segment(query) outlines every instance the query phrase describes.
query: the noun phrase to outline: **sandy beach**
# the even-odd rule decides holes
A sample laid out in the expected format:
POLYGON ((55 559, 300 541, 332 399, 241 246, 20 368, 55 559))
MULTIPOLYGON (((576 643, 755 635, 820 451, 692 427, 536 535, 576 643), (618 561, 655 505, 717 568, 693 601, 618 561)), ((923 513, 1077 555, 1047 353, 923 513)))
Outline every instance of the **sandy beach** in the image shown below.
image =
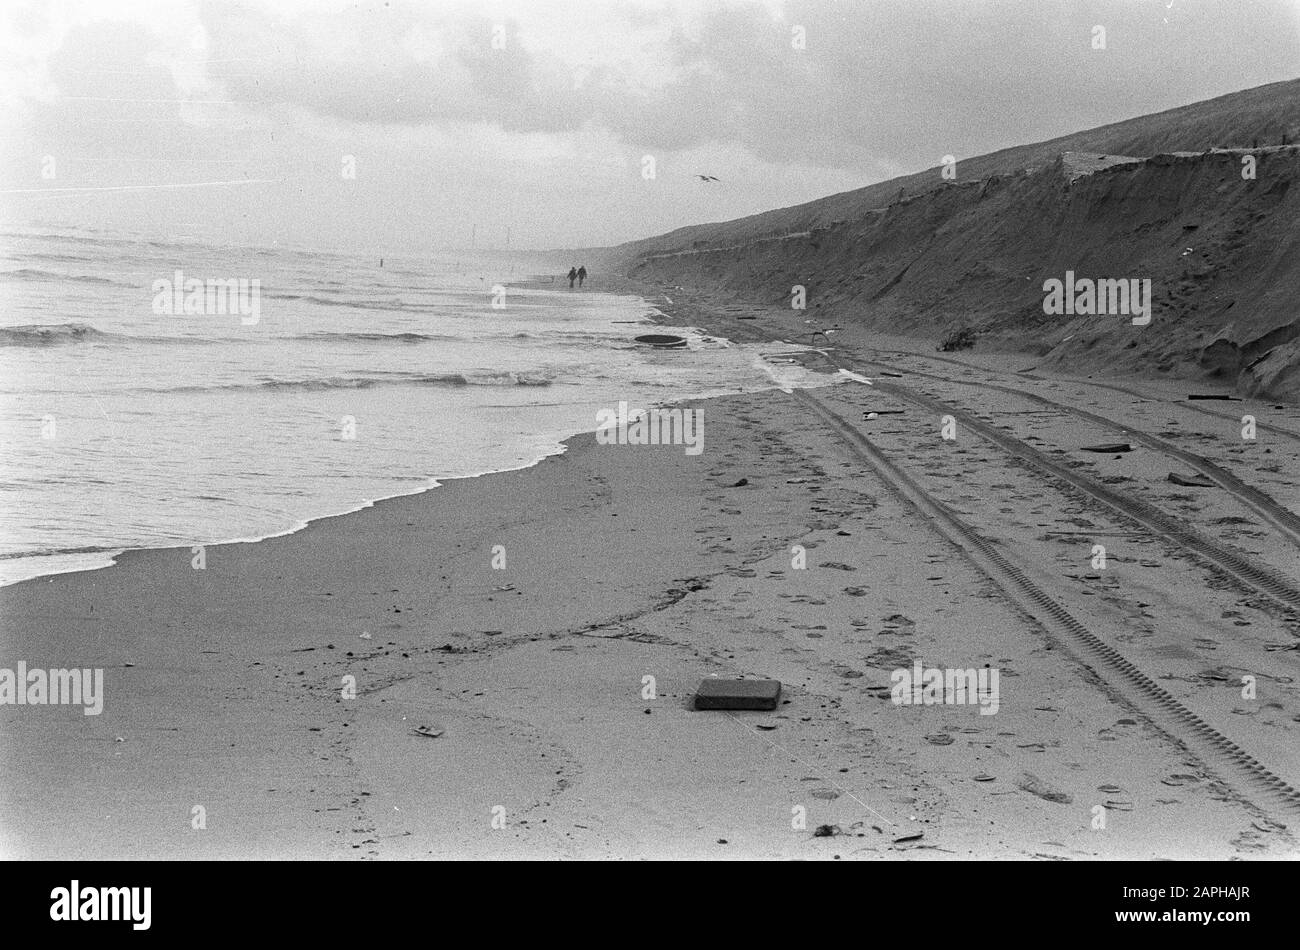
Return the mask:
MULTIPOLYGON (((112 568, 32 580, 0 590, 0 651, 33 667, 104 668, 104 712, 93 717, 74 707, 0 708, 0 850, 6 857, 627 858, 683 857, 845 859, 1294 857, 1282 790, 1224 751, 1218 735, 1290 788, 1300 783, 1294 579, 1300 411, 1251 403, 1188 403, 1173 382, 1120 389, 1034 371, 1032 357, 997 354, 942 361, 929 344, 846 331, 805 363, 832 373, 848 365, 877 382, 700 400, 707 440, 699 456, 675 446, 599 445, 591 434, 571 438, 566 452, 527 469, 444 484, 258 543, 208 546, 200 571, 189 548, 128 552, 112 568), (901 705, 890 700, 891 672, 924 666, 998 669, 1002 680, 996 715, 972 705, 901 705), (779 678, 785 691, 775 712, 695 712, 693 689, 708 675, 779 678), (1216 487, 1180 488, 1166 479, 1196 455, 1216 487), (1131 667, 1128 673, 1043 605, 1051 601, 1131 667), (1236 411, 1259 413, 1260 438, 1241 441, 1236 411), (1088 455, 1082 444, 1131 441, 1132 453, 1088 455), (940 406, 952 407, 958 436, 942 439, 940 406), (1254 676, 1258 698, 1243 699, 1241 676, 1254 676), (1107 567, 1091 567, 1096 543, 1108 548, 1107 567)), ((791 314, 638 288, 667 316, 731 339, 794 339, 807 328, 791 314)))

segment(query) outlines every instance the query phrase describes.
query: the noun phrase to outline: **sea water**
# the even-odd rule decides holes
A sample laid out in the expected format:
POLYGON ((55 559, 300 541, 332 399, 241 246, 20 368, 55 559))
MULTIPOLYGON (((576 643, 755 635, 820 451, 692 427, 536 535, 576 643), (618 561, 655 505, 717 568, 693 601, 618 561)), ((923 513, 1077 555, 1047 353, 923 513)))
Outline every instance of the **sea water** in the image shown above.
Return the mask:
POLYGON ((561 450, 564 438, 596 429, 598 412, 623 402, 644 408, 687 398, 825 383, 825 378, 790 364, 767 361, 781 347, 731 344, 688 330, 689 349, 657 350, 633 343, 656 312, 641 298, 569 289, 565 280, 521 290, 509 285, 536 272, 564 273, 568 264, 478 253, 378 259, 296 249, 231 247, 86 229, 9 227, 0 232, 0 583, 107 565, 121 550, 257 539, 298 529, 311 519, 362 508, 376 500, 435 487, 439 480, 524 467, 561 450), (169 313, 158 305, 159 290, 180 273, 187 279, 254 282, 259 295, 256 321, 235 312, 169 313))

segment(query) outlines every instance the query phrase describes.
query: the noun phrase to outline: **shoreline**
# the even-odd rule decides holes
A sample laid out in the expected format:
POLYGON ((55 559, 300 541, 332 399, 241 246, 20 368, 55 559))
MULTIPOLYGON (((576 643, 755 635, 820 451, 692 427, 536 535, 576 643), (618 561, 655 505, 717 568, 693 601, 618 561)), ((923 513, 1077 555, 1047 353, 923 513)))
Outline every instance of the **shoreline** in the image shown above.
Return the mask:
MULTIPOLYGON (((707 414, 706 451, 691 457, 679 446, 608 446, 583 432, 534 465, 391 498, 265 541, 207 546, 205 570, 192 569, 188 548, 131 550, 108 569, 58 575, 0 588, 3 666, 104 668, 105 712, 86 718, 79 709, 0 707, 0 753, 12 778, 0 791, 0 853, 7 857, 450 858, 1088 859, 1294 856, 1296 843, 1149 723, 1003 597, 973 562, 811 418, 800 395, 773 390, 683 402, 707 414), (897 706, 888 701, 890 671, 913 663, 1001 669, 1002 701, 996 716, 972 706, 897 706), (701 714, 690 707, 696 683, 711 674, 778 678, 783 702, 773 713, 701 714), (1112 835, 1089 828, 1098 787, 1117 802, 1112 835)), ((1052 521, 1079 516, 1015 470, 985 466, 951 473, 992 480, 994 490, 950 498, 994 536, 1015 537, 1048 583, 1073 585, 1070 606, 1102 630, 1142 622, 1113 594, 1090 598, 1092 580, 1047 576, 1073 556, 1015 513, 1052 521)), ((1246 664, 1236 653, 1275 631, 1269 618, 1175 562, 1139 574, 1117 553, 1119 576, 1183 628, 1218 641, 1218 663, 1246 664), (1201 618, 1249 616, 1250 628, 1201 618)), ((1167 663, 1184 703, 1218 701, 1188 676, 1196 669, 1154 629, 1125 647, 1144 665, 1167 663)), ((905 423, 872 434, 904 467, 941 476, 952 463, 905 423)), ((883 397, 865 385, 819 389, 821 402, 855 415, 883 397)), ((744 326, 702 306, 679 316, 721 337, 744 326)), ((1269 721, 1261 746, 1289 741, 1292 727, 1269 721)))
MULTIPOLYGON (((358 506, 341 511, 325 513, 303 520, 284 530, 260 536, 231 538, 221 540, 162 546, 123 547, 119 549, 108 549, 102 552, 109 560, 101 565, 71 567, 64 570, 56 570, 0 584, 1 589, 60 575, 103 570, 114 566, 123 555, 134 552, 151 551, 182 551, 197 547, 212 547, 239 544, 251 544, 295 534, 324 519, 338 518, 364 511, 390 499, 407 497, 432 491, 454 481, 475 479, 530 468, 553 456, 565 454, 570 439, 587 433, 577 432, 557 444, 557 449, 525 464, 510 468, 496 469, 466 475, 430 478, 432 483, 411 491, 364 500, 358 506)), ((35 555, 41 557, 59 555, 35 555)))
MULTIPOLYGON (((296 550, 297 567, 301 569, 319 535, 336 538, 353 534, 359 527, 382 528, 415 517, 456 507, 461 495, 489 493, 498 499, 518 490, 511 477, 521 476, 538 483, 563 488, 564 476, 553 471, 575 453, 586 458, 607 453, 597 444, 593 433, 578 433, 565 441, 565 452, 553 454, 533 465, 500 474, 498 479, 467 478, 446 480, 442 492, 426 491, 379 500, 374 505, 348 514, 315 519, 303 530, 260 541, 207 546, 207 567, 202 571, 191 570, 189 548, 132 549, 123 553, 114 565, 103 570, 55 575, 7 586, 0 593, 0 614, 4 619, 6 657, 22 655, 30 667, 103 666, 108 674, 106 709, 102 716, 83 722, 78 709, 76 718, 62 715, 68 710, 31 710, 44 721, 35 721, 35 715, 20 723, 11 707, 0 707, 0 722, 6 746, 4 757, 16 774, 23 774, 22 761, 31 756, 44 761, 51 740, 64 746, 65 755, 76 745, 84 748, 85 738, 76 736, 87 731, 100 734, 90 742, 120 744, 96 765, 112 774, 112 759, 120 756, 138 739, 132 733, 107 739, 107 732, 123 728, 116 725, 107 731, 102 728, 118 719, 114 695, 132 687, 121 681, 157 663, 159 656, 148 657, 150 651, 159 651, 173 661, 178 653, 220 654, 226 651, 201 649, 206 646, 227 647, 224 636, 211 643, 192 635, 179 642, 160 643, 162 629, 176 629, 176 613, 207 612, 208 598, 196 592, 189 580, 217 578, 222 565, 249 561, 279 563, 281 559, 272 555, 276 547, 284 546, 296 550), (114 613, 133 615, 154 613, 134 606, 138 594, 161 588, 178 595, 167 611, 171 619, 150 631, 129 623, 115 622, 114 613), (121 633, 130 626, 134 634, 121 640, 90 635, 82 637, 71 636, 70 627, 90 625, 102 631, 107 626, 121 633), (35 747, 14 745, 15 726, 30 726, 45 736, 35 747), (74 616, 79 623, 56 627, 60 614, 65 621, 74 616), (120 682, 112 682, 115 672, 120 682), (27 629, 15 632, 26 623, 27 629)), ((29 799, 19 780, 0 794, 0 853, 8 857, 51 857, 70 853, 48 838, 40 845, 20 833, 14 841, 15 828, 32 829, 30 817, 20 823, 9 820, 15 807, 24 803, 30 806, 47 801, 52 794, 48 786, 29 799)), ((247 642, 237 644, 237 655, 249 651, 262 658, 252 661, 253 667, 269 664, 273 655, 302 651, 333 650, 336 644, 323 644, 300 614, 287 612, 281 604, 278 619, 296 621, 291 636, 286 624, 280 628, 283 639, 270 654, 264 654, 247 642)), ((137 857, 184 854, 187 848, 154 850, 134 836, 125 834, 99 853, 105 857, 116 854, 137 857)), ((243 564, 239 575, 230 579, 217 599, 223 611, 236 610, 235 599, 242 600, 248 584, 248 566, 243 564)), ((161 698, 167 703, 180 703, 188 691, 165 687, 153 695, 140 695, 131 690, 128 707, 143 700, 149 705, 161 698)), ((455 655, 461 648, 451 642, 461 635, 448 630, 448 642, 439 646, 408 644, 411 657, 416 650, 437 656, 441 653, 455 655)), ((216 851, 219 857, 258 857, 253 841, 243 840, 235 853, 216 851)), ((262 855, 296 853, 302 856, 329 856, 335 849, 300 851, 275 847, 262 855)), ((345 640, 340 634, 327 637, 340 647, 359 642, 355 634, 345 640)), ((539 639, 525 630, 508 631, 512 638, 539 639)), ((664 585, 671 570, 660 570, 659 583, 664 585)), ((371 626, 397 626, 384 622, 381 614, 371 626)), ((74 796, 79 806, 98 807, 89 805, 82 796, 74 796)), ((469 528, 477 530, 476 517, 469 517, 469 528)), ((523 620, 524 628, 535 628, 534 620, 523 620)), ((716 400, 694 400, 687 404, 711 403, 716 400)), ((232 618, 227 616, 224 625, 228 634, 232 618)), ((645 467, 628 459, 633 470, 645 467)), ((162 769, 165 763, 157 760, 152 767, 162 769)), ((384 574, 384 583, 392 582, 392 574, 384 574)), ((142 720, 136 727, 152 731, 142 720)), ((234 794, 234 789, 223 789, 222 794, 234 794)), ((563 604, 552 607, 564 614, 563 604)), ((59 825, 68 819, 60 812, 59 825)), ((188 729, 197 728, 198 724, 190 721, 188 729)), ((37 772, 48 772, 47 763, 37 772)), ((501 635, 501 631, 489 631, 489 635, 501 635)), ((171 843, 181 845, 180 837, 171 843)), ((128 708, 127 719, 134 718, 128 708)))
MULTIPOLYGON (((523 464, 511 467, 483 470, 462 475, 430 477, 427 483, 414 490, 361 499, 355 506, 336 511, 329 511, 296 521, 286 528, 262 535, 233 537, 182 544, 108 547, 93 552, 97 562, 46 570, 31 576, 0 583, 0 589, 61 575, 103 570, 113 567, 124 554, 136 551, 170 550, 177 551, 198 547, 254 543, 297 533, 319 520, 344 516, 367 509, 384 500, 429 492, 451 481, 477 478, 516 471, 540 464, 546 458, 565 453, 570 438, 594 432, 596 427, 594 421, 592 427, 565 434, 550 450, 523 464)), ((638 294, 617 292, 619 296, 637 296, 645 316, 636 322, 651 327, 657 326, 653 319, 655 309, 638 294)), ((19 555, 10 559, 74 557, 91 552, 73 550, 49 554, 19 555)), ((538 290, 557 289, 542 281, 529 279, 508 286, 538 290)), ((664 405, 676 402, 671 400, 664 405)))

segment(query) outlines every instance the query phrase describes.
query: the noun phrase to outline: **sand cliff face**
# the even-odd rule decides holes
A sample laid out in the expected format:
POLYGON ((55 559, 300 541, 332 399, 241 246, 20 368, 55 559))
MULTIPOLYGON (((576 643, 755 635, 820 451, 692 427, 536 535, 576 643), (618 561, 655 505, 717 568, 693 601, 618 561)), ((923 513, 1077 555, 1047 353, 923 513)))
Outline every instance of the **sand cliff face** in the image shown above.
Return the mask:
POLYGON ((1215 376, 1253 394, 1300 398, 1300 188, 1300 149, 1280 148, 1168 154, 1108 164, 1094 156, 1066 155, 1036 171, 948 184, 830 226, 719 247, 695 247, 637 257, 626 263, 629 274, 789 307, 794 286, 806 287, 807 316, 829 323, 850 321, 890 332, 941 337, 959 326, 977 330, 979 345, 1033 350, 1061 368, 1215 376), (1150 280, 1151 323, 1135 327, 1127 314, 1045 314, 1045 280, 1066 280, 1069 271, 1079 278, 1150 280), (1255 161, 1254 178, 1243 177, 1244 162, 1255 161))
POLYGON ((1300 189, 1300 150, 1294 144, 1128 155, 1079 149, 1106 145, 1187 147, 1187 142, 1293 142, 1300 117, 1300 83, 1291 81, 1044 143, 957 163, 955 180, 944 180, 940 169, 739 221, 695 227, 613 249, 628 275, 789 308, 794 286, 806 287, 806 317, 828 324, 851 322, 890 332, 940 339, 956 328, 972 328, 979 346, 1033 351, 1061 370, 1212 377, 1253 395, 1300 399, 1300 189), (1069 271, 1077 278, 1150 280, 1152 320, 1135 327, 1127 314, 1045 314, 1045 280, 1065 280, 1069 271))

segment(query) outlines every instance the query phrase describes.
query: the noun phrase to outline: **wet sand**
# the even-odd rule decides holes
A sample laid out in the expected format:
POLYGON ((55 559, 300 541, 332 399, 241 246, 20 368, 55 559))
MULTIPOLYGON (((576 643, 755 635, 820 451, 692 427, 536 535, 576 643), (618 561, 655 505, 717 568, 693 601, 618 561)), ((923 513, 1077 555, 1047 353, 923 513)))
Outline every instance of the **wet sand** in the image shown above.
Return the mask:
MULTIPOLYGON (((1076 653, 943 534, 796 394, 773 392, 702 401, 707 436, 701 456, 677 446, 608 446, 578 435, 565 452, 527 470, 456 481, 257 543, 210 546, 198 571, 189 548, 128 553, 111 569, 39 579, 0 590, 0 666, 104 667, 105 711, 92 718, 71 707, 0 707, 0 852, 11 857, 640 858, 644 857, 865 859, 1286 857, 1298 850, 1284 819, 1264 795, 1151 720, 1110 674, 1076 653), (928 667, 1000 669, 999 712, 982 716, 978 705, 895 705, 890 675, 919 659, 928 667), (700 678, 712 675, 780 678, 784 700, 775 712, 694 712, 689 701, 700 678)), ((1068 493, 964 430, 954 444, 916 410, 862 419, 885 403, 876 388, 848 381, 816 394, 1156 682, 1287 780, 1298 783, 1295 619, 1170 545, 1068 493), (1089 568, 1090 549, 1104 535, 1114 559, 1104 571, 1089 568), (1239 697, 1242 673, 1258 677, 1258 700, 1239 697)), ((1079 421, 1046 416, 1006 393, 978 409, 1041 449, 1171 510, 1293 576, 1294 551, 1220 494, 1183 501, 1149 448, 1131 462, 1078 456, 1079 421)), ((1240 440, 1210 437, 1198 447, 1293 509, 1297 443, 1279 436, 1240 456, 1240 440)), ((668 315, 722 335, 795 336, 796 321, 775 311, 743 323, 717 303, 675 301, 668 315)), ((1089 409, 1151 432, 1167 431, 1163 404, 1137 407, 1131 394, 1092 386, 1089 409)), ((948 381, 904 381, 960 402, 955 366, 948 381)), ((881 341, 844 336, 838 350, 857 359, 881 341)), ((1006 383, 995 359, 972 378, 1006 383)), ((1178 409, 1186 430, 1214 419, 1178 409)), ((1076 385, 1044 375, 1035 392, 1076 385)))

